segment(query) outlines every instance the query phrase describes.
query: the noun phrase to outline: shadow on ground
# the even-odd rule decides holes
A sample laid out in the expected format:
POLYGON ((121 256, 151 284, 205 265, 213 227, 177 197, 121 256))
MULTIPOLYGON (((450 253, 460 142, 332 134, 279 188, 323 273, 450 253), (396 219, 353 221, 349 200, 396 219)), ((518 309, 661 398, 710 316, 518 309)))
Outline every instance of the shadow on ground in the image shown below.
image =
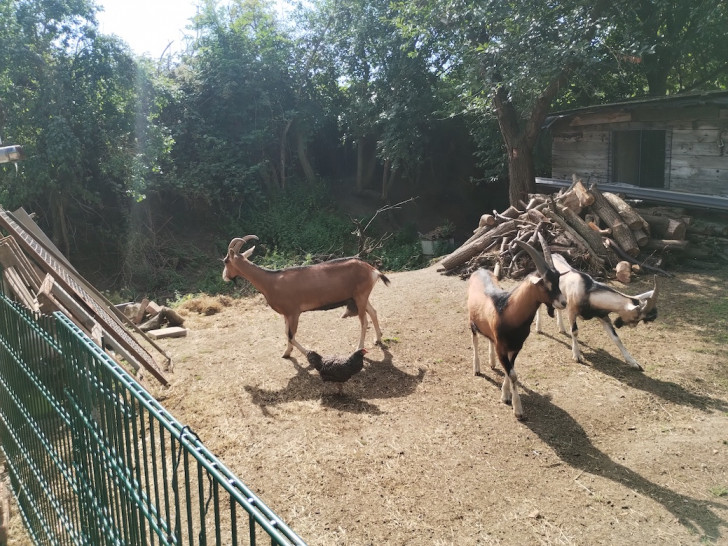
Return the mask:
POLYGON ((344 384, 342 394, 336 393, 336 387, 323 382, 314 368, 308 365, 304 367, 295 358, 289 359, 297 372, 283 389, 276 390, 264 389, 246 384, 245 389, 251 397, 253 403, 260 407, 264 414, 268 414, 266 407, 292 402, 321 399, 321 404, 341 411, 356 413, 380 414, 381 410, 374 404, 365 400, 393 398, 407 396, 413 393, 424 378, 425 370, 419 368, 417 374, 411 375, 397 368, 393 363, 393 356, 387 348, 381 347, 383 357, 379 361, 366 357, 364 369, 344 384))
POLYGON ((530 415, 536 416, 523 423, 544 442, 550 446, 561 460, 572 467, 594 475, 603 477, 625 486, 637 493, 651 499, 660 504, 674 516, 684 526, 706 538, 717 541, 721 536, 721 528, 726 527, 728 523, 714 512, 714 509, 728 510, 728 504, 698 500, 678 493, 652 482, 625 466, 615 462, 593 445, 581 425, 565 411, 552 403, 548 397, 524 388, 523 402, 530 415))

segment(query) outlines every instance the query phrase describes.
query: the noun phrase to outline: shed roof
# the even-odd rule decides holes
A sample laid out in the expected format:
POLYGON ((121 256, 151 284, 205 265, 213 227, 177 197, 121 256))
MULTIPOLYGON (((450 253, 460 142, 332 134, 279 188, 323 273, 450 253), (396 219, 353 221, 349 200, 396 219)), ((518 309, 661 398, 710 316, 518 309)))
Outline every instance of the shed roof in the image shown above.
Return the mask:
POLYGON ((576 116, 582 116, 586 114, 618 112, 628 112, 638 109, 668 109, 708 105, 728 106, 728 90, 711 91, 679 94, 656 97, 644 97, 613 103, 597 105, 555 112, 547 116, 544 122, 544 127, 549 128, 554 122, 576 116))

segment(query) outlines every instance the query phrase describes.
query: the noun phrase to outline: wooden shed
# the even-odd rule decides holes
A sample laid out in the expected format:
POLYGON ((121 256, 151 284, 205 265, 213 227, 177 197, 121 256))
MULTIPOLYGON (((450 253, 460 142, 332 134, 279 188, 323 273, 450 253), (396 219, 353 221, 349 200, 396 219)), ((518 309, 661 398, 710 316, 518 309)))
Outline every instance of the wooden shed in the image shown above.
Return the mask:
POLYGON ((574 173, 586 182, 627 184, 638 187, 728 198, 728 90, 695 94, 685 94, 602 105, 555 113, 545 120, 552 137, 552 179, 570 180, 574 173))

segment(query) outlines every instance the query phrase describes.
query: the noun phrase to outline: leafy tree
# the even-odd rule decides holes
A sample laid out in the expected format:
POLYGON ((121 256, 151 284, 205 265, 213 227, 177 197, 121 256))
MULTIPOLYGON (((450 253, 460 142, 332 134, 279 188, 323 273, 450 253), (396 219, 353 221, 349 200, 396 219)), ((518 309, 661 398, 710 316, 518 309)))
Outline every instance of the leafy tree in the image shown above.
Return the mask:
POLYGON ((354 143, 357 151, 356 188, 360 191, 369 185, 379 161, 382 169, 382 197, 386 199, 391 184, 398 177, 413 178, 423 159, 432 115, 437 109, 438 80, 423 57, 416 55, 414 42, 403 36, 394 22, 396 14, 388 0, 318 0, 303 17, 309 32, 309 41, 316 39, 324 41, 317 70, 335 84, 324 88, 330 93, 331 117, 338 119, 345 140, 354 143))
POLYGON ((674 0, 638 0, 622 3, 615 15, 606 43, 615 70, 633 79, 634 85, 629 94, 659 96, 669 93, 728 87, 728 50, 723 43, 728 21, 728 7, 725 2, 716 2, 708 0, 685 2, 674 0))
POLYGON ((215 1, 207 1, 194 23, 199 36, 194 46, 194 51, 175 72, 179 88, 177 101, 166 110, 164 122, 170 126, 175 143, 172 153, 175 172, 167 181, 189 200, 224 206, 229 204, 260 199, 264 190, 285 189, 287 175, 286 136, 293 118, 294 86, 289 71, 292 64, 291 43, 280 30, 271 4, 255 0, 245 0, 220 8, 215 1))
POLYGON ((546 3, 534 0, 513 3, 496 0, 479 1, 463 0, 449 0, 445 2, 428 1, 401 4, 402 15, 398 23, 422 48, 435 69, 446 71, 451 79, 461 81, 463 91, 460 97, 466 108, 494 115, 498 122, 508 158, 509 198, 513 205, 535 190, 533 152, 543 121, 554 99, 564 90, 571 74, 600 59, 595 49, 602 32, 600 22, 608 7, 607 1, 599 0, 591 6, 569 0, 546 3))
POLYGON ((127 48, 119 41, 98 35, 94 20, 96 8, 93 3, 84 1, 35 1, 3 2, 3 25, 9 30, 2 48, 7 56, 0 95, 7 109, 2 130, 24 146, 28 159, 22 163, 18 175, 7 171, 3 179, 9 206, 22 205, 33 209, 50 232, 54 241, 67 256, 72 254, 72 240, 88 238, 99 233, 99 229, 88 229, 94 225, 118 234, 118 224, 124 220, 125 202, 130 194, 143 189, 139 165, 144 162, 144 148, 137 139, 148 129, 137 100, 136 84, 139 79, 137 67, 127 48))

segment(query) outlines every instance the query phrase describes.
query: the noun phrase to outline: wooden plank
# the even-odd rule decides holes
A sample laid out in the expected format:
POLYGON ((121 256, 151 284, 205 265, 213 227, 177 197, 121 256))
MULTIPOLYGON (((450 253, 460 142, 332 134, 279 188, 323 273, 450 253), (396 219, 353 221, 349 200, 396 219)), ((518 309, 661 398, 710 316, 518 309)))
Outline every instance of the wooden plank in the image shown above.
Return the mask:
POLYGON ((592 130, 582 129, 584 130, 559 133, 553 136, 553 141, 563 143, 600 143, 609 142, 610 136, 610 131, 606 130, 592 130))
POLYGON ((147 308, 150 302, 147 298, 144 298, 141 303, 133 319, 133 322, 138 325, 143 321, 144 315, 147 308))
POLYGON ((570 126, 575 127, 586 125, 590 125, 621 122, 628 122, 632 120, 632 114, 629 112, 608 112, 604 113, 599 113, 579 115, 573 117, 570 123, 570 126))
POLYGON ((150 336, 155 339, 171 338, 186 337, 188 329, 181 327, 167 327, 161 329, 151 330, 146 333, 150 336))
POLYGON ((34 312, 38 312, 40 309, 38 302, 26 286, 22 278, 15 268, 11 266, 3 268, 3 273, 4 279, 10 287, 18 301, 34 312))
MULTIPOLYGON (((37 297, 41 312, 47 315, 49 315, 55 312, 60 312, 64 314, 78 327, 88 335, 101 347, 101 337, 97 338, 93 336, 93 329, 90 330, 86 327, 67 309, 56 299, 50 291, 50 286, 46 284, 41 286, 41 291, 37 292, 37 297)), ((52 279, 49 275, 48 277, 52 282, 52 279)))
MULTIPOLYGON (((80 299, 108 334, 109 341, 105 340, 107 344, 115 343, 119 352, 123 349, 129 357, 130 365, 142 365, 166 387, 170 384, 151 355, 124 327, 120 319, 134 325, 101 294, 84 279, 66 267, 47 249, 16 221, 12 215, 0 207, 0 224, 8 231, 14 234, 25 251, 29 253, 46 272, 52 274, 54 278, 67 292, 72 293, 80 299)), ((171 364, 171 359, 149 338, 140 331, 138 332, 167 358, 167 362, 171 364)))
POLYGON ((724 180, 728 180, 728 157, 720 157, 716 155, 712 157, 702 156, 681 156, 673 157, 671 164, 672 170, 689 169, 695 169, 699 175, 703 172, 714 174, 716 176, 702 176, 705 178, 711 178, 716 177, 720 178, 721 173, 724 180))
POLYGON ((42 244, 48 252, 52 253, 55 259, 61 262, 70 270, 77 274, 77 272, 68 260, 37 225, 30 214, 28 214, 22 206, 12 213, 14 219, 23 229, 34 237, 34 239, 42 244))
POLYGON ((39 294, 43 293, 48 294, 68 310, 67 315, 89 334, 91 332, 97 323, 81 304, 80 304, 57 283, 53 279, 52 275, 46 275, 39 294))
POLYGON ((570 165, 552 166, 552 179, 570 180, 573 174, 577 173, 582 179, 590 183, 595 182, 599 184, 608 182, 607 172, 606 168, 602 170, 600 169, 578 169, 570 165))
POLYGON ((15 240, 11 235, 0 239, 0 263, 6 266, 12 266, 17 268, 18 272, 22 277, 27 287, 36 292, 41 283, 37 270, 33 267, 25 254, 20 248, 15 240))
POLYGON ((677 178, 671 179, 670 190, 678 192, 683 192, 692 193, 700 195, 721 196, 725 198, 728 194, 728 184, 724 181, 703 181, 690 177, 685 178, 677 178))

